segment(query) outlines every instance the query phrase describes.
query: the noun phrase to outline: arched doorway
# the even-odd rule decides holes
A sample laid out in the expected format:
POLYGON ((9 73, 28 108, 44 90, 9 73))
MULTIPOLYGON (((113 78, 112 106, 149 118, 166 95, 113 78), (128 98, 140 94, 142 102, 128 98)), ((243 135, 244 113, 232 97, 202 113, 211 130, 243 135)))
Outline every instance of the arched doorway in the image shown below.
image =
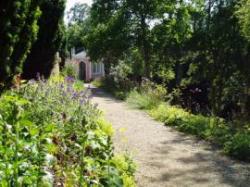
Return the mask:
POLYGON ((85 82, 86 78, 86 64, 82 61, 81 63, 80 61, 79 68, 79 76, 80 80, 84 80, 85 82))

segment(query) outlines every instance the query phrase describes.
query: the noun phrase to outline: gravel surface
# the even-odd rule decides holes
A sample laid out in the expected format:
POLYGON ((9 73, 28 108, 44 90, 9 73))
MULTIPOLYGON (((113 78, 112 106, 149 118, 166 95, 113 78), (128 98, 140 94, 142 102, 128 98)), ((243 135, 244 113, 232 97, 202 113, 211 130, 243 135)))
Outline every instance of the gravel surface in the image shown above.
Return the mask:
POLYGON ((108 94, 99 89, 91 88, 93 95, 93 103, 98 104, 98 107, 104 112, 106 119, 112 123, 116 132, 114 138, 114 145, 116 153, 129 153, 137 164, 136 182, 139 187, 225 187, 250 187, 250 164, 233 160, 221 154, 216 148, 205 142, 199 140, 192 136, 188 136, 151 119, 145 112, 130 108, 126 103, 115 99, 108 94))

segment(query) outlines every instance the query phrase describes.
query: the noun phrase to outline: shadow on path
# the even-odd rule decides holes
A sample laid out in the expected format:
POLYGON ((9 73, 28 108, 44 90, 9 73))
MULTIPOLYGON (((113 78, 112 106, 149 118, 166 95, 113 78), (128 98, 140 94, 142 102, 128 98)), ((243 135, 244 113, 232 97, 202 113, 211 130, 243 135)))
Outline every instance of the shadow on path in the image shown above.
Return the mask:
POLYGON ((98 104, 100 109, 105 111, 105 116, 113 125, 116 131, 114 139, 114 145, 118 153, 123 153, 129 150, 133 156, 135 161, 138 165, 138 169, 136 175, 137 182, 139 187, 224 187, 228 186, 235 187, 250 187, 250 164, 233 160, 225 156, 217 149, 206 142, 198 140, 197 138, 181 133, 170 127, 166 127, 150 118, 145 112, 136 110, 130 108, 122 101, 115 99, 110 95, 98 88, 90 87, 92 94, 94 103, 98 104), (119 133, 122 128, 127 130, 123 133, 119 133), (122 140, 126 136, 126 142, 122 140))

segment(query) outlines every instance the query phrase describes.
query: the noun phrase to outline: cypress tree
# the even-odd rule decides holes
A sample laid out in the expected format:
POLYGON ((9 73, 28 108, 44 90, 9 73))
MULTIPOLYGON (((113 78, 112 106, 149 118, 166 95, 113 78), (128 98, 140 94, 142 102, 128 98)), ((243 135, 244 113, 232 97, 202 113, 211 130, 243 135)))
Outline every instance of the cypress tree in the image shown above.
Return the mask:
POLYGON ((2 0, 0 2, 0 91, 10 86, 12 82, 13 77, 17 74, 21 73, 23 62, 24 62, 31 47, 36 38, 38 31, 37 21, 40 15, 39 5, 38 0, 10 0, 6 1, 2 0))
POLYGON ((38 40, 34 44, 28 57, 24 65, 23 72, 23 78, 28 79, 36 78, 37 74, 38 74, 46 78, 48 78, 54 65, 54 59, 56 53, 60 47, 63 35, 63 18, 65 6, 65 0, 41 0, 40 3, 40 8, 42 12, 42 16, 40 18, 38 23, 39 27, 38 40))

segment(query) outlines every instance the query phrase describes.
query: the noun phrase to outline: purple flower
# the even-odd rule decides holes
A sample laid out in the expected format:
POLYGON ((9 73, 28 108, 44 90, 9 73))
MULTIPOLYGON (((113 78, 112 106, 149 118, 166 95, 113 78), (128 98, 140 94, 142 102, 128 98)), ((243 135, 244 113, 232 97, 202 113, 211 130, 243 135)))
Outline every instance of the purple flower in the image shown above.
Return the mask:
POLYGON ((76 99, 78 97, 78 93, 76 92, 74 92, 72 96, 72 99, 76 99))
POLYGON ((76 80, 72 77, 69 76, 65 78, 65 81, 68 83, 74 83, 75 81, 76 80))

